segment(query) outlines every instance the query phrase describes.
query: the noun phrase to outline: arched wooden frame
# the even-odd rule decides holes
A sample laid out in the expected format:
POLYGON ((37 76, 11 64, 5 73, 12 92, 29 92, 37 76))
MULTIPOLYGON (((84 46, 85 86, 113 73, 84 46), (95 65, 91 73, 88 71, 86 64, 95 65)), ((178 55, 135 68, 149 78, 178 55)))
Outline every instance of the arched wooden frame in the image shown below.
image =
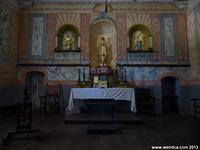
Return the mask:
POLYGON ((144 48, 142 49, 149 50, 147 49, 152 49, 152 34, 149 28, 146 26, 142 24, 137 24, 135 25, 134 25, 130 28, 128 33, 129 39, 130 48, 133 49, 135 48, 135 46, 133 42, 135 41, 134 37, 133 35, 137 32, 139 31, 143 33, 144 37, 144 41, 143 45, 144 43, 144 48))
POLYGON ((56 47, 59 49, 63 49, 63 42, 64 34, 68 31, 73 33, 75 37, 75 39, 73 49, 78 49, 79 45, 79 38, 80 34, 78 29, 73 25, 70 24, 66 24, 62 26, 58 29, 57 33, 56 37, 57 35, 57 43, 56 47))

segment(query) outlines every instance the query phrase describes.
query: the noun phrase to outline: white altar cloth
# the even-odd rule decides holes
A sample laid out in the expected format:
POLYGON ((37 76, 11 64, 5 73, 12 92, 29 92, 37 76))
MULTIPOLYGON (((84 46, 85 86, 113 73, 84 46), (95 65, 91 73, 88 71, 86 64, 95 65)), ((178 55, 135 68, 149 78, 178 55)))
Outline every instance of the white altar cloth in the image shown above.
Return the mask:
POLYGON ((70 95, 69 101, 67 109, 71 112, 74 106, 73 100, 80 100, 97 99, 105 99, 122 100, 131 101, 131 110, 132 112, 136 112, 136 108, 135 97, 134 89, 132 88, 72 88, 70 94, 70 95))

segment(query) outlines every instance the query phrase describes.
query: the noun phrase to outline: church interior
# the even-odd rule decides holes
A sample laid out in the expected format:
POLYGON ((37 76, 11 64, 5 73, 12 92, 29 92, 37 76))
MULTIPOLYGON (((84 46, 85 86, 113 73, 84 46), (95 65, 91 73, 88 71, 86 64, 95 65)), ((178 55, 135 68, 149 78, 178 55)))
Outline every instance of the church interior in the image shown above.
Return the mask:
POLYGON ((119 150, 180 149, 200 149, 200 38, 200 0, 194 0, 0 0, 0 149, 5 150, 67 150, 119 150))

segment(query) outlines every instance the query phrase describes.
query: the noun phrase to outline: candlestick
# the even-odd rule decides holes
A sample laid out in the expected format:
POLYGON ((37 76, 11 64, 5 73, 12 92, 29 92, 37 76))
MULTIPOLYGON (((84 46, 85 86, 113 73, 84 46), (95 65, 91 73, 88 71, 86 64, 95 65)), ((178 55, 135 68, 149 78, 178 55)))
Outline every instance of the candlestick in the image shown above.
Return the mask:
POLYGON ((84 66, 83 77, 83 81, 85 81, 85 68, 84 66))
POLYGON ((78 70, 79 77, 78 75, 78 82, 80 82, 81 81, 80 76, 80 67, 78 70))
POLYGON ((116 67, 116 80, 118 80, 118 71, 116 67))
POLYGON ((123 69, 121 69, 122 76, 121 74, 122 82, 124 80, 124 76, 123 69))
POLYGON ((125 82, 127 82, 127 78, 126 71, 126 67, 124 70, 125 82))
POLYGON ((91 80, 91 68, 89 68, 89 80, 91 80))

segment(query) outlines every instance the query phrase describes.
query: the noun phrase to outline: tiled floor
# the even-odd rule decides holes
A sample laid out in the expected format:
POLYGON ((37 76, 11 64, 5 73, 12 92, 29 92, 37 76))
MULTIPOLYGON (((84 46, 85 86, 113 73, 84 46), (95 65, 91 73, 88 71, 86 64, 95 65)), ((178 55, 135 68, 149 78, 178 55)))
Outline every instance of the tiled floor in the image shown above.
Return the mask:
MULTIPOLYGON (((150 150, 152 145, 198 145, 200 149, 200 120, 198 121, 188 117, 183 117, 179 115, 175 114, 166 114, 158 116, 140 116, 142 123, 140 124, 135 124, 123 125, 119 126, 114 134, 88 134, 86 131, 87 125, 83 124, 64 124, 65 116, 60 114, 49 114, 41 116, 38 114, 34 114, 33 121, 33 129, 40 129, 40 139, 24 140, 16 140, 12 142, 10 146, 4 147, 0 147, 0 149, 5 150, 150 150)), ((15 116, 8 115, 0 119, 0 139, 2 139, 10 129, 15 129, 15 116)))

